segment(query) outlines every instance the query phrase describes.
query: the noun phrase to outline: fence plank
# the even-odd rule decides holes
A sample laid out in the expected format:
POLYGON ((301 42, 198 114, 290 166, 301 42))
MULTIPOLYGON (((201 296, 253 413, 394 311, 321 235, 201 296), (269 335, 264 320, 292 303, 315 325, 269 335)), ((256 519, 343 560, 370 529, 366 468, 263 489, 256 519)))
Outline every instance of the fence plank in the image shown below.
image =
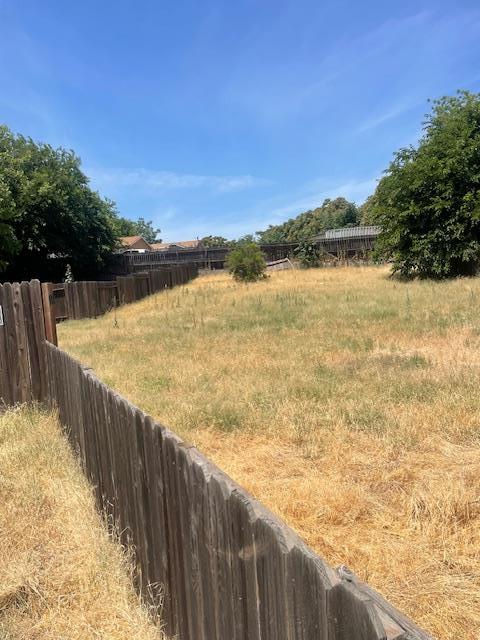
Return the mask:
POLYGON ((186 611, 185 577, 183 572, 182 557, 182 543, 179 510, 180 505, 177 486, 176 469, 176 450, 172 434, 166 433, 163 441, 162 454, 163 480, 165 488, 166 518, 166 525, 169 532, 169 546, 168 551, 171 564, 169 589, 174 625, 169 631, 170 634, 178 634, 182 637, 188 637, 189 626, 186 611), (186 612, 182 617, 177 616, 179 611, 186 612))
POLYGON ((29 344, 27 334, 25 311, 23 304, 21 285, 20 283, 13 283, 12 288, 13 294, 15 322, 15 328, 17 336, 17 355, 20 374, 20 384, 19 388, 20 392, 19 399, 20 402, 26 402, 32 400, 32 382, 30 374, 30 363, 29 344))
POLYGON ((353 637, 359 640, 383 640, 386 636, 384 627, 371 598, 360 592, 348 583, 337 584, 329 594, 327 608, 329 636, 332 640, 342 640, 353 637))
POLYGON ((38 372, 39 380, 37 401, 45 401, 48 396, 48 376, 47 359, 45 339, 46 339, 44 321, 41 287, 39 280, 34 280, 29 283, 29 292, 30 304, 32 308, 33 334, 33 342, 30 343, 29 348, 35 350, 38 361, 38 372))
POLYGON ((11 370, 9 365, 10 359, 10 353, 7 342, 8 342, 7 329, 6 306, 4 294, 4 287, 0 283, 0 305, 2 312, 2 317, 3 323, 0 327, 0 395, 2 402, 6 405, 14 403, 12 383, 13 379, 11 374, 11 370))
POLYGON ((12 284, 4 283, 4 314, 6 329, 6 334, 7 358, 9 373, 11 377, 12 401, 14 403, 22 401, 21 396, 21 370, 18 355, 18 345, 15 321, 14 302, 12 284))
POLYGON ((144 510, 147 517, 146 526, 150 541, 148 548, 148 579, 153 588, 152 597, 163 594, 165 622, 169 634, 173 634, 175 626, 175 620, 171 594, 171 584, 172 558, 170 552, 170 544, 171 533, 168 527, 167 512, 168 505, 166 497, 162 452, 164 436, 164 429, 153 422, 151 418, 147 416, 144 423, 143 438, 146 483, 144 489, 146 493, 145 506, 144 510))
POLYGON ((46 337, 48 341, 55 345, 58 344, 54 309, 50 299, 51 285, 50 283, 42 283, 42 299, 44 314, 44 322, 46 337))
POLYGON ((428 640, 428 636, 372 591, 365 589, 344 572, 336 572, 311 551, 293 532, 193 448, 185 444, 174 434, 160 426, 96 379, 94 375, 53 345, 47 344, 49 374, 53 380, 50 389, 63 423, 70 430, 72 441, 81 443, 83 432, 85 466, 97 489, 98 501, 114 518, 120 529, 122 542, 135 544, 138 567, 137 587, 144 595, 152 581, 165 592, 164 609, 167 634, 186 640, 385 640, 428 640))
POLYGON ((18 315, 23 316, 25 331, 25 351, 27 354, 27 365, 29 370, 26 379, 27 388, 26 399, 41 399, 41 377, 39 355, 35 338, 34 312, 30 296, 30 291, 31 287, 30 283, 24 281, 20 285, 21 307, 18 315))
POLYGON ((131 444, 133 477, 134 485, 135 517, 136 523, 135 538, 139 591, 144 598, 148 597, 150 562, 149 552, 151 544, 150 516, 148 508, 147 491, 148 493, 145 465, 145 459, 143 437, 145 430, 145 415, 136 408, 132 408, 131 444))

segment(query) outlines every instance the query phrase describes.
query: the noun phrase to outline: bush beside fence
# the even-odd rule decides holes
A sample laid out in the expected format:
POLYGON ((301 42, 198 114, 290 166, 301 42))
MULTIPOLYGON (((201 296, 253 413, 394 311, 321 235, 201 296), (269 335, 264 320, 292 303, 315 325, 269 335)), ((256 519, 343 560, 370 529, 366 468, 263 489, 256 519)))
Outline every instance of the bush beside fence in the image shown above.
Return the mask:
POLYGON ((40 283, 0 286, 0 303, 5 304, 4 325, 0 327, 0 354, 2 358, 0 393, 6 403, 37 399, 55 409, 95 491, 98 508, 104 510, 117 527, 123 542, 134 547, 136 566, 136 586, 144 598, 156 600, 160 591, 164 598, 163 616, 168 634, 184 640, 424 640, 430 637, 358 580, 346 569, 334 570, 305 545, 296 534, 199 453, 98 380, 93 372, 44 339, 40 304, 40 283), (9 370, 20 357, 24 359, 15 374, 21 384, 9 384, 9 370), (11 393, 13 387, 23 393, 11 393))

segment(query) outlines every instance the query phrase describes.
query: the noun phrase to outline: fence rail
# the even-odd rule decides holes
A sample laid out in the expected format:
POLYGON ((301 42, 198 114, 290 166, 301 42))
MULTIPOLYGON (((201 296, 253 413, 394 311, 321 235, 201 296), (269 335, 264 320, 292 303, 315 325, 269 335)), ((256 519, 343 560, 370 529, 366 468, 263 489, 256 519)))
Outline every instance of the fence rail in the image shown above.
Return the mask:
POLYGON ((98 509, 103 509, 117 525, 124 543, 134 546, 136 566, 136 586, 144 598, 164 593, 164 619, 167 634, 185 640, 426 640, 430 637, 373 591, 360 583, 347 569, 334 570, 304 544, 296 534, 198 452, 101 382, 91 371, 45 339, 39 281, 0 287, 4 324, 0 326, 0 352, 1 358, 0 392, 5 404, 39 399, 55 409, 95 491, 98 509))

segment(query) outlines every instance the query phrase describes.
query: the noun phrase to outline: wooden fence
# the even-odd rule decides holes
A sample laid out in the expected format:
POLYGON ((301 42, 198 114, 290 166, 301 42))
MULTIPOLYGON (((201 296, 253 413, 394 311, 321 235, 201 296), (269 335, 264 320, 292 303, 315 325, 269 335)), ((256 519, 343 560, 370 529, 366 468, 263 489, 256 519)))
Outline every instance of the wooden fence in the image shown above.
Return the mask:
POLYGON ((48 374, 46 363, 46 347, 41 288, 39 281, 0 284, 0 399, 3 404, 12 404, 44 399, 47 392, 48 374))
POLYGON ((136 301, 159 291, 187 282, 198 274, 198 267, 188 264, 167 267, 127 276, 119 276, 113 281, 90 281, 67 283, 44 283, 44 294, 51 308, 48 313, 54 317, 56 322, 67 319, 78 319, 96 317, 117 306, 136 301))
MULTIPOLYGON (((164 266, 186 263, 196 264, 202 268, 223 268, 228 254, 232 249, 228 247, 199 247, 187 249, 172 249, 161 251, 148 251, 144 253, 120 254, 114 257, 112 262, 121 273, 131 273, 164 266)), ((358 258, 364 259, 371 254, 379 234, 373 227, 355 227, 347 229, 335 230, 329 235, 323 234, 311 239, 321 253, 327 254, 340 260, 358 258)), ((267 262, 271 262, 294 257, 299 246, 298 242, 263 244, 259 245, 267 262)))
MULTIPOLYGON (((296 534, 193 448, 99 381, 93 372, 44 339, 38 282, 19 285, 3 286, 4 323, 0 328, 1 356, 7 355, 9 367, 23 352, 27 354, 19 371, 21 399, 39 399, 58 410, 60 420, 95 490, 98 508, 104 510, 119 529, 124 543, 134 546, 136 565, 136 586, 144 598, 155 597, 160 588, 164 596, 164 618, 167 634, 185 640, 425 640, 429 637, 346 569, 334 570, 312 552, 296 534)), ((11 404, 13 395, 2 369, 0 392, 5 401, 11 404)))

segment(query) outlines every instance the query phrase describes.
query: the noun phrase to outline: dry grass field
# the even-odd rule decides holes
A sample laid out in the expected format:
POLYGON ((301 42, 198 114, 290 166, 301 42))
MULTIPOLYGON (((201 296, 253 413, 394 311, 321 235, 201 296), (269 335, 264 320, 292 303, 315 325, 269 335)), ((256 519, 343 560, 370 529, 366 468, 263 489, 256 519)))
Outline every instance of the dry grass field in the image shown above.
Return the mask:
POLYGON ((480 279, 465 279, 449 282, 394 282, 383 267, 344 268, 274 273, 267 281, 246 285, 234 283, 225 273, 202 277, 189 285, 154 296, 95 320, 71 322, 59 326, 60 345, 96 370, 99 376, 149 413, 198 446, 223 469, 290 524, 314 549, 334 565, 344 563, 441 640, 480 639, 480 279))
POLYGON ((5 640, 89 640, 96 638, 107 640, 160 640, 161 634, 149 619, 134 593, 125 556, 118 545, 112 541, 95 510, 93 495, 59 428, 57 421, 51 414, 21 407, 0 414, 0 639, 5 640))

